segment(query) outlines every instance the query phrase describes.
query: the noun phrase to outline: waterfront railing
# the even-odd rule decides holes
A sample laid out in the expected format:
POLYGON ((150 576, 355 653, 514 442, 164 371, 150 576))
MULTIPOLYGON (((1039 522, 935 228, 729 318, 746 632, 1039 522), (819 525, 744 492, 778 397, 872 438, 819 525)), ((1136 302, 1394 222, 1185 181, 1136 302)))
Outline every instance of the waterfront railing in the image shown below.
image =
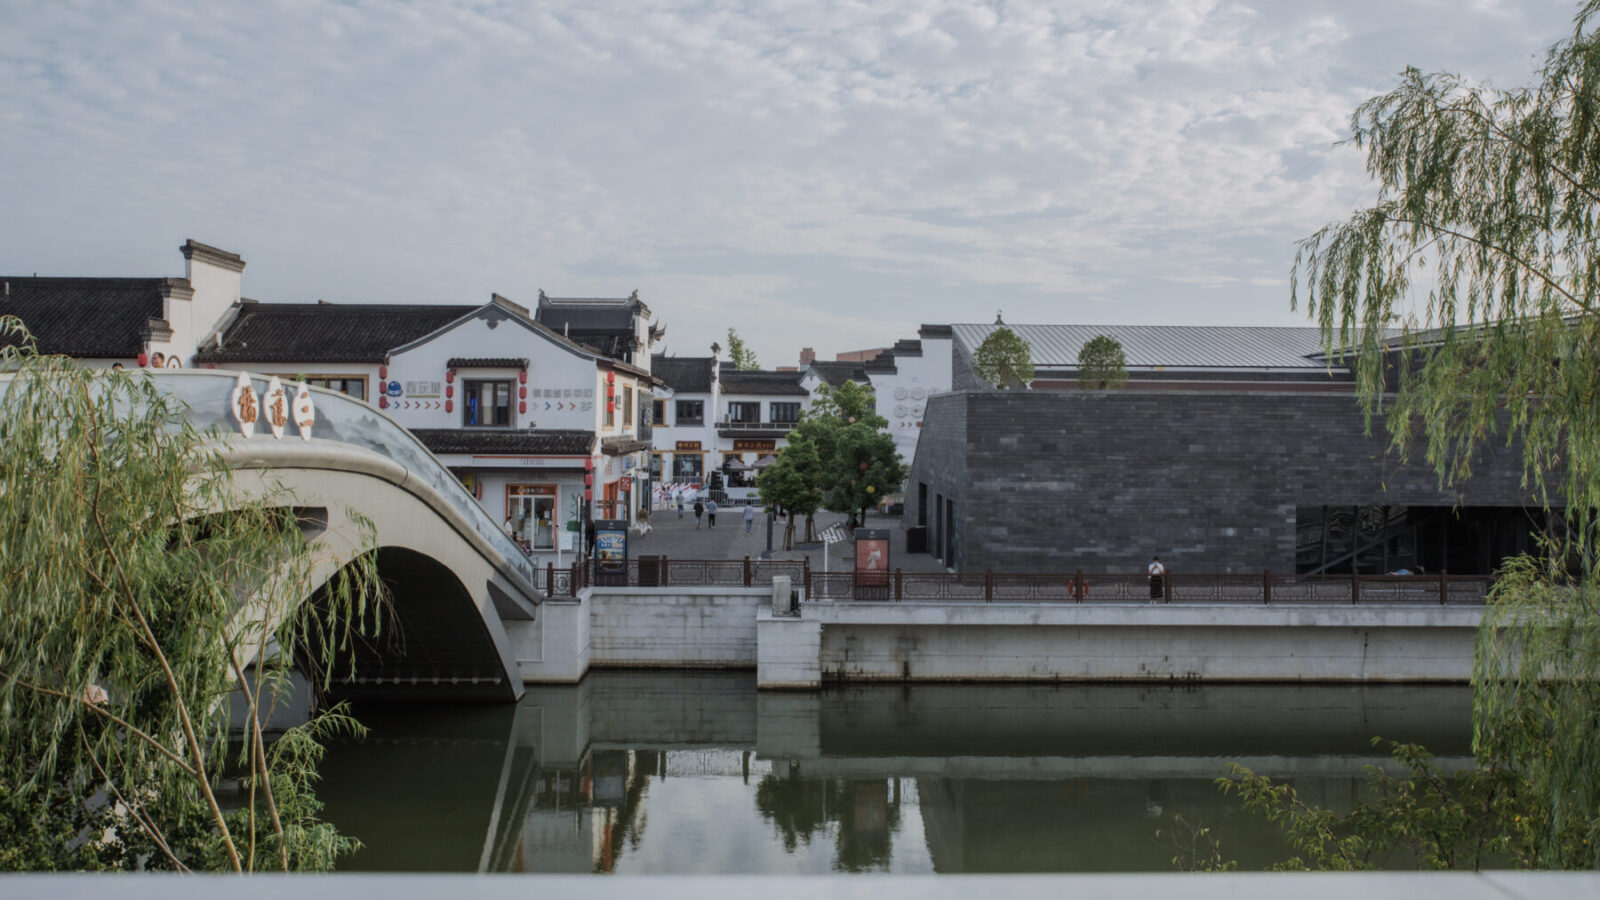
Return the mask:
POLYGON ((1292 604, 1296 603, 1482 605, 1493 581, 1488 576, 1343 574, 1333 575, 1210 573, 1167 573, 1155 582, 1145 573, 1108 573, 908 572, 866 573, 812 570, 808 560, 688 560, 648 555, 616 564, 610 571, 596 571, 591 564, 578 563, 562 569, 549 564, 538 576, 540 588, 552 597, 575 597, 585 587, 755 587, 769 585, 774 577, 786 574, 808 602, 1070 603, 1195 603, 1292 604))

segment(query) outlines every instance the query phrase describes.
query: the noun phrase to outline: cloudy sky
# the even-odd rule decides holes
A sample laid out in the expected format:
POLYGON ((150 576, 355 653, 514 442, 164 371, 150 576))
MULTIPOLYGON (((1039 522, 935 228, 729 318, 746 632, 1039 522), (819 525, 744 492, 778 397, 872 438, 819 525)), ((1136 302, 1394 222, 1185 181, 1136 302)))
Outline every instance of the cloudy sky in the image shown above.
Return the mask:
POLYGON ((75 275, 181 275, 180 242, 189 237, 243 254, 246 294, 258 299, 471 303, 497 292, 531 304, 540 288, 555 296, 620 296, 637 288, 668 328, 668 352, 698 355, 732 325, 769 365, 793 364, 801 345, 832 354, 914 336, 918 323, 990 321, 999 308, 1010 322, 1292 324, 1286 280, 1296 240, 1372 196, 1356 150, 1335 146, 1356 103, 1389 87, 1406 64, 1514 85, 1527 82, 1545 47, 1571 31, 1572 0, 1189 0, 962 3, 886 0, 841 3, 475 2, 1 2, 0 28, 0 273, 75 275))

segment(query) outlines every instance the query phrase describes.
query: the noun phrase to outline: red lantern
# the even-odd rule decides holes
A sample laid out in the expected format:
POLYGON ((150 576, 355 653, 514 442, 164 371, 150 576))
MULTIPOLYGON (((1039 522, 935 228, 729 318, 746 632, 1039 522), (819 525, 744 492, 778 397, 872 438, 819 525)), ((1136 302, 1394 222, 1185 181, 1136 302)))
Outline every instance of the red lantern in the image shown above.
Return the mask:
POLYGON ((387 365, 380 365, 378 369, 379 380, 387 380, 387 365))
POLYGON ((868 467, 869 467, 867 462, 863 462, 859 464, 859 469, 862 471, 867 471, 868 467))
POLYGON ((453 412, 453 400, 447 399, 445 405, 445 409, 447 413, 453 412))
POLYGON ((205 367, 209 370, 215 369, 217 364, 213 363, 208 363, 205 367))
POLYGON ((379 402, 379 408, 387 408, 389 404, 388 397, 385 395, 380 395, 379 402))
POLYGON ((451 369, 448 369, 446 375, 446 380, 447 384, 452 383, 455 377, 455 370, 451 369))
POLYGON ((518 380, 520 384, 526 384, 527 380, 527 372, 526 368, 519 371, 518 380))
POLYGON ((606 380, 608 384, 614 383, 615 379, 615 372, 608 372, 606 380))
POLYGON ((137 364, 141 367, 147 366, 149 362, 149 358, 148 354, 144 352, 140 352, 136 358, 137 364))
POLYGON ((584 483, 587 488, 593 485, 594 476, 591 472, 584 474, 584 483))
POLYGON ((447 398, 453 398, 453 385, 447 385, 445 389, 445 394, 447 398))
POLYGON ((526 401, 519 401, 518 407, 519 413, 525 415, 527 411, 527 405, 526 401))
POLYGON ((584 459, 584 466, 585 470, 594 470, 594 459, 591 457, 584 459))
POLYGON ((584 492, 584 501, 592 501, 592 489, 586 488, 584 492))
POLYGON ((527 387, 519 387, 519 399, 526 399, 527 395, 527 387))
POLYGON ((608 400, 606 407, 607 413, 615 413, 615 402, 612 400, 608 400))

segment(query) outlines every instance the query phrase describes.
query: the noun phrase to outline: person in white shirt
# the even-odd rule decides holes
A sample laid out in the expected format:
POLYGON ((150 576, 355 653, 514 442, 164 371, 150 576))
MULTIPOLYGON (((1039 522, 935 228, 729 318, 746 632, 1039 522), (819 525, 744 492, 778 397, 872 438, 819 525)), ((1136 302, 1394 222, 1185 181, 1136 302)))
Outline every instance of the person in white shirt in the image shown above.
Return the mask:
POLYGON ((753 505, 747 505, 743 516, 746 533, 751 535, 755 516, 755 511, 753 505))
POLYGON ((1163 599, 1164 595, 1163 584, 1166 571, 1158 556, 1153 556, 1148 568, 1150 591, 1150 598, 1154 600, 1163 599))

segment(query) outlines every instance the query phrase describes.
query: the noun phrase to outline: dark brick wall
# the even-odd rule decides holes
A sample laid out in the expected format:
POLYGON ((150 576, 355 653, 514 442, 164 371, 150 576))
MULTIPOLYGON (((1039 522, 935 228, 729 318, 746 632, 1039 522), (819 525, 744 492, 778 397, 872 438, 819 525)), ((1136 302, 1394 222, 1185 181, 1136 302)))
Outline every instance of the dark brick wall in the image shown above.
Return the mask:
POLYGON ((1387 452, 1382 420, 1374 420, 1374 437, 1365 436, 1359 403, 1349 395, 1226 393, 972 391, 942 395, 929 401, 908 491, 907 524, 914 524, 917 484, 959 500, 957 568, 1020 571, 1141 571, 1155 553, 1174 571, 1294 572, 1295 508, 1320 505, 1489 506, 1533 505, 1521 481, 1520 458, 1498 440, 1473 464, 1473 477, 1460 492, 1442 492, 1432 468, 1417 462, 1403 464, 1387 452))

